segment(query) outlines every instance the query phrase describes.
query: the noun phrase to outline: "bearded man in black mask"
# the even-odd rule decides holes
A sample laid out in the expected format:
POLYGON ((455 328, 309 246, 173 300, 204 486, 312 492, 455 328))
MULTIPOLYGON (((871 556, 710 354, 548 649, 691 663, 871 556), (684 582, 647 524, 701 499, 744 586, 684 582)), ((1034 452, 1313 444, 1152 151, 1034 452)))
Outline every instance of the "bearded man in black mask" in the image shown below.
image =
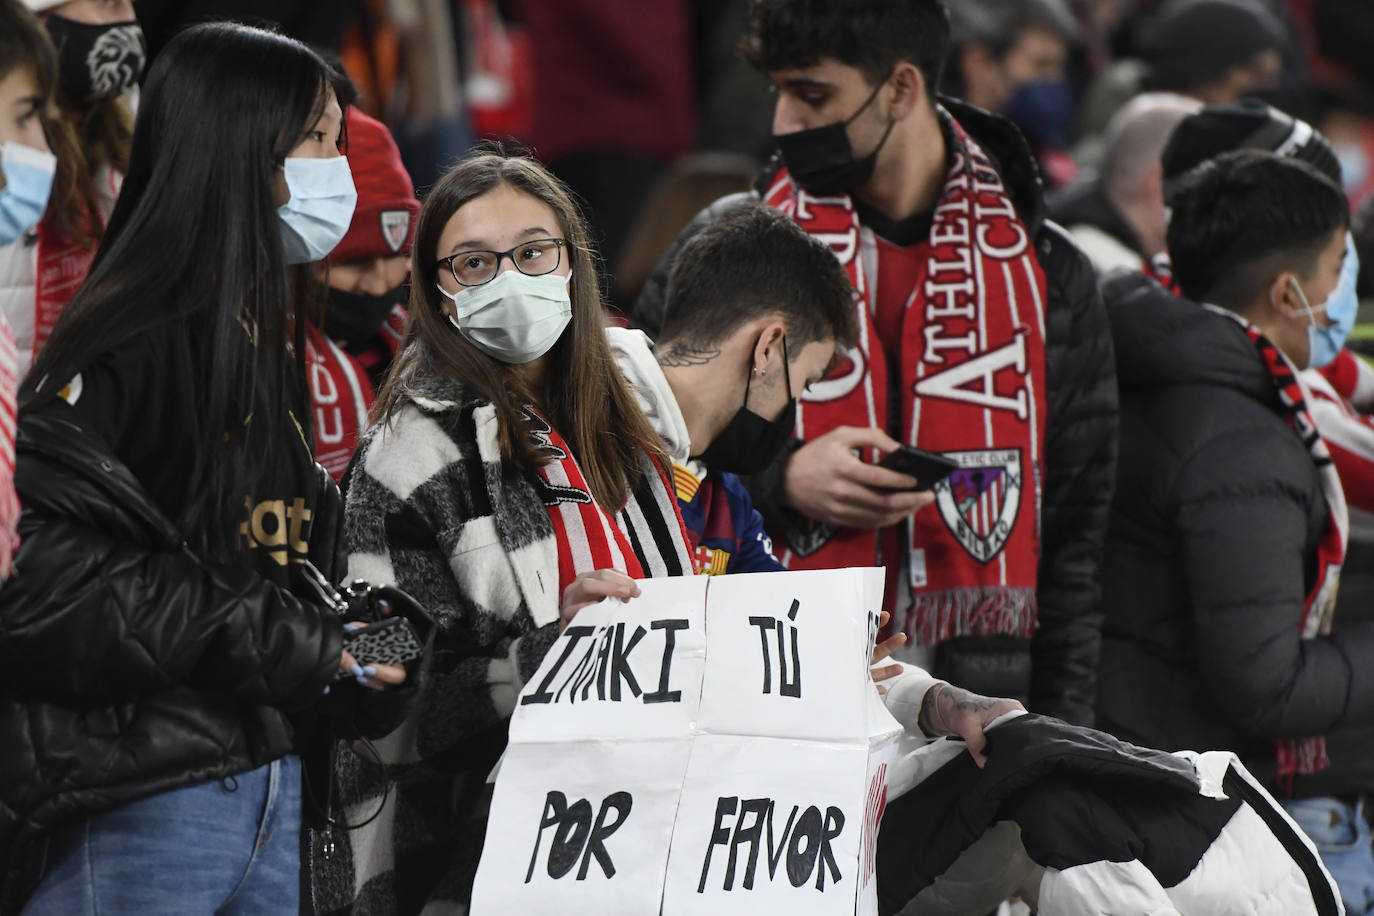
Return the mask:
POLYGON ((783 564, 792 569, 884 564, 889 569, 888 606, 910 643, 907 657, 943 679, 983 694, 1027 699, 1029 708, 1081 724, 1091 724, 1100 631, 1098 567, 1114 479, 1117 400, 1109 330, 1090 264, 1066 233, 1046 219, 1035 159, 1015 126, 1001 118, 935 94, 950 37, 947 12, 939 0, 753 0, 745 53, 778 91, 772 130, 780 151, 761 176, 756 193, 723 199, 694 219, 646 286, 632 317, 653 336, 664 322, 664 284, 684 242, 747 200, 761 198, 832 249, 850 280, 858 335, 828 376, 800 396, 792 438, 774 463, 746 480, 783 564), (944 454, 961 467, 935 489, 936 511, 915 513, 909 496, 874 478, 872 462, 901 443, 944 454))

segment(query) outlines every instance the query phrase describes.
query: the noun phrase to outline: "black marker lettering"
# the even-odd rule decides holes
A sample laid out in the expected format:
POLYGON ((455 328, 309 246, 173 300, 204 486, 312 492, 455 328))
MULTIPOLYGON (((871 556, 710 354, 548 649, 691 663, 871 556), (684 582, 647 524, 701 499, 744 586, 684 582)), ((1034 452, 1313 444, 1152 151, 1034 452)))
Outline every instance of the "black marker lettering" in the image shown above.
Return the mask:
POLYGON ((797 823, 788 848, 787 867, 789 881, 795 887, 800 887, 808 881, 815 865, 819 849, 822 826, 822 814, 816 806, 810 806, 803 813, 797 823))
POLYGON ((698 893, 704 893, 713 849, 717 845, 725 845, 730 841, 731 829, 723 825, 725 815, 732 815, 736 812, 739 800, 737 796, 718 798, 715 819, 715 825, 707 849, 698 888, 698 893))
POLYGON ((765 820, 768 816, 772 805, 771 799, 765 798, 744 800, 730 845, 730 852, 725 880, 725 890, 730 890, 734 879, 738 847, 746 842, 749 846, 749 855, 746 865, 742 884, 745 889, 752 889, 765 820), (746 814, 753 814, 755 820, 747 828, 742 826, 746 814))
POLYGON ((771 694, 771 669, 768 637, 776 622, 774 618, 761 616, 750 616, 749 623, 759 628, 760 633, 763 668, 763 681, 762 694, 771 694))
POLYGON ((643 693, 629 663, 629 655, 646 633, 642 626, 637 626, 628 643, 624 642, 624 624, 618 624, 610 664, 611 691, 610 696, 613 701, 620 701, 622 681, 636 698, 643 693))
POLYGON ((563 651, 555 664, 543 680, 535 693, 521 699, 521 705, 538 704, 546 704, 553 701, 554 695, 548 689, 556 676, 573 651, 578 641, 594 632, 594 628, 587 626, 569 626, 564 632, 564 636, 569 637, 563 651))
MULTIPOLYGON (((615 635, 614 631, 618 627, 623 629, 623 623, 608 627, 603 631, 597 657, 597 673, 596 682, 598 699, 603 701, 607 699, 606 682, 606 677, 610 666, 609 662, 611 647, 615 635)), ((588 694, 584 692, 583 700, 588 699, 588 694)))
POLYGON ((769 873, 770 880, 775 879, 777 867, 783 858, 786 847, 786 841, 792 829, 799 810, 799 806, 794 805, 776 847, 774 846, 772 817, 769 818, 767 833, 769 873))
POLYGON ((833 881, 837 884, 841 879, 841 874, 829 842, 842 832, 845 820, 843 813, 840 809, 832 806, 827 809, 824 828, 822 832, 816 889, 823 892, 827 868, 831 873, 833 881))
POLYGON ((666 619, 652 621, 651 629, 664 631, 665 642, 661 665, 660 678, 657 691, 643 695, 643 702, 649 704, 681 701, 681 690, 668 690, 672 660, 675 646, 676 631, 689 629, 691 623, 685 619, 666 619))
POLYGON ((629 792, 621 791, 613 793, 604 799, 593 822, 591 802, 585 798, 568 805, 566 795, 556 790, 547 794, 525 883, 530 883, 539 857, 542 834, 552 826, 554 831, 548 853, 547 874, 555 880, 565 877, 580 862, 576 880, 586 880, 591 861, 594 857, 608 879, 616 875, 616 869, 605 846, 605 840, 624 824, 633 806, 633 799, 629 792), (613 821, 607 817, 612 809, 616 813, 613 821))
POLYGON ((800 628, 795 625, 800 606, 799 599, 793 599, 785 620, 781 618, 762 616, 752 616, 748 618, 751 625, 759 628, 763 669, 763 694, 773 694, 772 666, 769 639, 770 633, 776 633, 778 660, 778 695, 796 698, 801 698, 801 671, 798 632, 800 628), (790 630, 791 659, 790 676, 787 656, 787 641, 790 630))
POLYGON ((562 821, 555 831, 549 852, 547 871, 550 877, 556 879, 561 878, 577 865, 581 853, 590 833, 592 818, 592 810, 589 801, 583 798, 569 806, 562 821))
POLYGON ((550 791, 547 795, 544 809, 536 836, 536 841, 525 880, 528 884, 532 877, 537 860, 543 831, 547 828, 561 822, 567 810, 566 797, 563 793, 556 791, 550 791))
POLYGON ((577 690, 581 687, 584 681, 590 681, 594 676, 597 647, 594 639, 588 646, 568 677, 555 696, 555 702, 562 702, 566 690, 569 702, 575 702, 577 690))
POLYGON ((580 882, 587 877, 591 857, 595 857, 607 879, 616 875, 616 870, 604 845, 604 840, 612 834, 622 825, 629 814, 633 804, 633 799, 629 792, 621 791, 612 794, 603 801, 590 835, 577 877, 580 882), (606 824, 607 811, 612 809, 616 811, 617 816, 614 822, 606 824))

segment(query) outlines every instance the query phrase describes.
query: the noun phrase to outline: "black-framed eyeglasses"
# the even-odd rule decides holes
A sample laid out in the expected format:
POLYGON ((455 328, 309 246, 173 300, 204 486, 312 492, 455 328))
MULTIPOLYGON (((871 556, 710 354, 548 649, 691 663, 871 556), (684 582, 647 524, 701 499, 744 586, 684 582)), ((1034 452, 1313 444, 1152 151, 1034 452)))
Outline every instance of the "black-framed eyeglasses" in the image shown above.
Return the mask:
POLYGON ((459 252, 437 261, 438 265, 447 267, 457 283, 466 287, 480 286, 494 279, 500 270, 500 262, 508 257, 519 272, 529 276, 538 276, 551 273, 561 265, 561 251, 567 242, 562 238, 546 238, 524 242, 505 251, 472 250, 459 252))

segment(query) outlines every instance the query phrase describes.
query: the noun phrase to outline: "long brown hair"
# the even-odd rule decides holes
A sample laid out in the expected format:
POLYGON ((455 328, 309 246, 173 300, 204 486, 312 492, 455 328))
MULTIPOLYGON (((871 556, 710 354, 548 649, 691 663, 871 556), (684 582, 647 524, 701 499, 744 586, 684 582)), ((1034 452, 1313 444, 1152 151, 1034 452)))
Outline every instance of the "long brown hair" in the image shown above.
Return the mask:
POLYGON ((97 245, 105 228, 100 206, 102 192, 98 183, 105 180, 102 166, 108 166, 121 174, 127 173, 133 132, 133 115, 122 99, 103 100, 87 107, 73 106, 58 88, 56 116, 48 122, 50 143, 59 162, 50 212, 60 233, 69 240, 89 248, 97 245))
POLYGON ((521 407, 533 402, 568 442, 597 502, 608 511, 619 512, 641 475, 641 459, 646 449, 665 467, 666 458, 661 441, 642 412, 615 364, 605 337, 606 316, 597 279, 597 267, 585 227, 567 190, 551 173, 530 158, 483 151, 458 162, 431 190, 419 215, 412 255, 410 314, 404 348, 392 368, 373 410, 373 422, 390 419, 405 397, 417 370, 427 364, 440 374, 456 379, 495 406, 503 459, 530 473, 552 459, 533 445, 521 407), (453 214, 474 198, 505 185, 542 201, 554 211, 562 228, 571 269, 572 321, 550 352, 545 391, 528 391, 517 367, 493 359, 456 332, 442 312, 437 257, 439 238, 453 214))

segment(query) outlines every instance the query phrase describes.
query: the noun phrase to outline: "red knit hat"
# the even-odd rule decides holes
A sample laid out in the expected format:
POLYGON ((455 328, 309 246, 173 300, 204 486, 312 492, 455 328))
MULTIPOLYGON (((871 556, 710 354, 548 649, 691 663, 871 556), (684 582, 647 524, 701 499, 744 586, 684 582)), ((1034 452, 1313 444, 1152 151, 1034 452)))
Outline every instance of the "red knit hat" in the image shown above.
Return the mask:
POLYGON ((347 233, 328 259, 336 263, 408 255, 416 217, 421 206, 415 194, 413 183, 402 163, 398 149, 386 126, 352 106, 346 113, 347 139, 347 157, 358 197, 353 217, 347 233))

